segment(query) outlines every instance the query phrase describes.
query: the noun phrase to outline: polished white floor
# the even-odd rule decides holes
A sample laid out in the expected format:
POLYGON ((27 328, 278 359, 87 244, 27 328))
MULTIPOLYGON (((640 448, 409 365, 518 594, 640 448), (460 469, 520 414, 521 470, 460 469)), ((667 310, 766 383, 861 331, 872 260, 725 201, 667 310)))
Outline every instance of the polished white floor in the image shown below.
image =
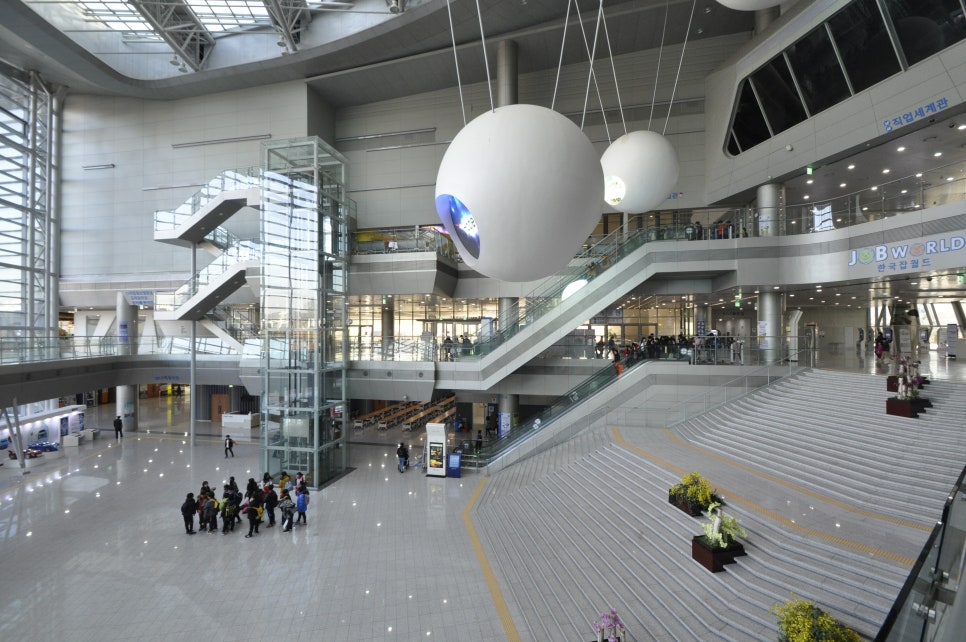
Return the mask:
MULTIPOLYGON (((197 493, 203 480, 218 488, 232 474, 242 487, 249 477, 260 477, 256 445, 237 444, 235 459, 225 459, 219 437, 202 435, 193 448, 186 442, 187 398, 141 401, 141 429, 117 443, 110 433, 113 405, 89 411, 87 424, 104 428, 100 438, 37 466, 24 475, 8 460, 0 473, 0 640, 272 640, 403 640, 488 641, 508 638, 462 516, 481 478, 472 472, 460 479, 428 478, 413 469, 402 475, 395 470, 394 445, 374 442, 395 440, 399 435, 378 435, 371 429, 350 447, 352 473, 312 495, 307 525, 288 533, 263 527, 257 537, 246 540, 241 526, 232 534, 185 534, 178 508, 187 492, 197 493)), ((821 366, 887 374, 873 359, 847 354, 824 357, 821 366)), ((927 355, 923 371, 938 379, 966 380, 966 367, 927 355)), ((202 423, 200 432, 214 433, 210 425, 202 423)))
MULTIPOLYGON (((0 640, 257 640, 497 640, 505 637, 462 521, 462 512, 480 478, 429 478, 414 470, 398 474, 392 446, 352 445, 352 474, 311 496, 307 524, 287 533, 262 526, 258 536, 246 540, 241 525, 231 534, 185 534, 179 508, 187 492, 197 493, 203 480, 218 488, 232 474, 243 488, 249 476, 259 478, 256 446, 238 444, 235 458, 225 460, 220 440, 200 438, 194 449, 175 434, 159 434, 160 429, 176 430, 184 417, 186 400, 152 400, 141 403, 142 432, 127 434, 119 444, 105 431, 95 442, 67 450, 63 458, 51 460, 21 476, 10 461, 0 468, 0 640)), ((112 407, 105 407, 103 419, 94 410, 88 423, 109 428, 112 407)))

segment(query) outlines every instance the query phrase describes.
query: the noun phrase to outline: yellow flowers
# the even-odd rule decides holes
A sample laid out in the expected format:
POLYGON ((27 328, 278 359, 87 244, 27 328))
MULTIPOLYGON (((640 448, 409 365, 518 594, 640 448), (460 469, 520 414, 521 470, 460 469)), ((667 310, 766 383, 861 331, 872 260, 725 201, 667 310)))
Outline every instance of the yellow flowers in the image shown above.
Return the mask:
POLYGON ((704 510, 713 502, 721 500, 716 494, 716 490, 711 487, 710 483, 697 472, 692 472, 683 477, 681 483, 677 484, 671 488, 671 495, 681 501, 685 501, 704 510))
POLYGON ((814 642, 819 640, 833 642, 860 642, 860 637, 856 632, 839 622, 807 600, 797 598, 793 598, 783 604, 776 604, 769 609, 778 616, 779 636, 779 642, 814 642))

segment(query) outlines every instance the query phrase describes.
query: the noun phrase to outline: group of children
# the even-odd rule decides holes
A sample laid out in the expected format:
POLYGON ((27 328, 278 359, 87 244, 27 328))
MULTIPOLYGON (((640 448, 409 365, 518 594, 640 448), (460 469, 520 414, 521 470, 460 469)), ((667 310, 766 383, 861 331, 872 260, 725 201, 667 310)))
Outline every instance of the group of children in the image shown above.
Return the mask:
POLYGON ((276 492, 272 477, 266 472, 260 485, 254 478, 249 478, 245 493, 241 493, 233 476, 223 487, 222 499, 217 499, 214 491, 205 480, 198 494, 188 493, 181 508, 186 534, 194 534, 194 515, 198 515, 200 532, 214 533, 218 531, 218 517, 222 520, 221 533, 233 532, 236 523, 241 523, 243 514, 247 517, 249 524, 247 539, 258 533, 258 528, 267 513, 269 528, 276 525, 276 507, 281 511, 283 532, 291 531, 294 524, 306 524, 306 513, 309 501, 309 492, 302 473, 298 473, 294 481, 286 472, 282 470, 278 484, 281 491, 281 498, 276 492))

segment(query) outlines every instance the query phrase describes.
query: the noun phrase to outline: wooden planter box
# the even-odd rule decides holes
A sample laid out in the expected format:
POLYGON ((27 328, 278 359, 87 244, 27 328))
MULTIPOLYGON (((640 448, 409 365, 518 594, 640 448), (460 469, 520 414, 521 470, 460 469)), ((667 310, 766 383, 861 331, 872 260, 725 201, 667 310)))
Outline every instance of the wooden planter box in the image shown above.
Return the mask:
POLYGON ((712 572, 720 572, 724 570, 724 565, 734 563, 735 558, 746 555, 743 545, 739 543, 733 543, 727 548, 711 548, 704 540, 704 536, 694 536, 692 540, 692 558, 697 561, 708 570, 712 572))
POLYGON ((887 376, 887 392, 898 392, 898 376, 891 375, 893 376, 887 376))
POLYGON ((924 413, 928 407, 932 407, 931 401, 924 398, 903 400, 894 397, 886 399, 886 412, 890 415, 911 418, 917 418, 919 413, 924 413))
POLYGON ((702 515, 702 510, 700 506, 691 503, 687 501, 679 502, 676 499, 669 490, 668 497, 668 501, 670 504, 675 506, 688 515, 694 517, 702 515))

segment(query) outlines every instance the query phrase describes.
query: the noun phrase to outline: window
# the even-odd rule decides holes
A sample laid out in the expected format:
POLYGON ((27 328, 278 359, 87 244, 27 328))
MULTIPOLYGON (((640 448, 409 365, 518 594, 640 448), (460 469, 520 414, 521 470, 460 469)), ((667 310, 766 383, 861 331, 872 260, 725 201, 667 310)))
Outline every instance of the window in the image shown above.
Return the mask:
POLYGON ((831 18, 828 23, 843 63, 848 74, 854 92, 860 92, 901 70, 897 56, 875 0, 860 0, 851 4, 831 18))
POLYGON ((758 96, 773 134, 777 134, 806 119, 806 113, 783 55, 777 57, 752 75, 752 79, 758 92, 758 96))
POLYGON ((886 6, 908 64, 912 65, 966 38, 966 23, 959 0, 886 0, 886 6))
POLYGON ((818 27, 786 50, 791 67, 797 78, 810 114, 814 115, 849 97, 850 93, 824 24, 818 27))

